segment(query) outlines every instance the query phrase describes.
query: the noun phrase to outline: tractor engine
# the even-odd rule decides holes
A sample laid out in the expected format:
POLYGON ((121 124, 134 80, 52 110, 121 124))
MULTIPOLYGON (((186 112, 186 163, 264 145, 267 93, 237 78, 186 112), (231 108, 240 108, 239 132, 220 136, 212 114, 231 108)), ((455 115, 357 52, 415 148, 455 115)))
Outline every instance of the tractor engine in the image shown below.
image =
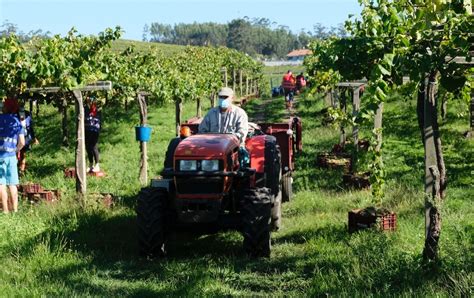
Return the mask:
POLYGON ((175 149, 173 165, 174 163, 175 208, 180 222, 212 222, 217 220, 222 209, 230 209, 230 202, 233 198, 232 187, 235 175, 239 168, 239 144, 238 140, 235 136, 227 134, 202 134, 191 136, 181 141, 175 149))

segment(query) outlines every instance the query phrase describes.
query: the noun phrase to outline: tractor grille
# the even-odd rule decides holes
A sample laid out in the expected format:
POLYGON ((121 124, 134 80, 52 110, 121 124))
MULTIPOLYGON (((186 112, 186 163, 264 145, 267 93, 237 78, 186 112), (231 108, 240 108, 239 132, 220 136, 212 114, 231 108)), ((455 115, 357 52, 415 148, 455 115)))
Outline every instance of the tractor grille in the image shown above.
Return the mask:
POLYGON ((219 194, 223 192, 223 178, 219 177, 201 177, 197 178, 177 178, 177 194, 219 194))

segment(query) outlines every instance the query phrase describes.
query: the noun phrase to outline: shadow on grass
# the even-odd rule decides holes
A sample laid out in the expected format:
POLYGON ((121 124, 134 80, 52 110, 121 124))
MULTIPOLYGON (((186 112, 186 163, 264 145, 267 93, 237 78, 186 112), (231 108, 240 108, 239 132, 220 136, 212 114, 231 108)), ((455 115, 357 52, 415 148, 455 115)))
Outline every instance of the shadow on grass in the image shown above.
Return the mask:
POLYGON ((275 238, 275 244, 287 243, 296 244, 302 244, 306 243, 310 239, 316 239, 321 238, 326 241, 330 241, 335 243, 342 242, 346 242, 350 237, 347 230, 347 226, 340 224, 342 225, 328 225, 321 227, 299 231, 280 237, 275 238))
POLYGON ((293 186, 295 191, 321 189, 332 191, 341 191, 345 188, 342 185, 342 177, 343 169, 336 169, 324 168, 317 165, 317 156, 320 152, 331 151, 322 149, 318 153, 318 149, 323 148, 332 148, 333 144, 331 140, 326 140, 324 141, 319 141, 315 146, 305 146, 302 151, 296 159, 296 167, 295 178, 293 186))
MULTIPOLYGON (((130 261, 138 259, 138 243, 136 217, 135 215, 119 215, 111 217, 107 216, 105 212, 94 212, 96 213, 82 215, 80 218, 79 226, 73 230, 62 234, 67 241, 74 244, 76 250, 86 255, 92 255, 98 260, 105 262, 130 261)), ((224 237, 222 233, 217 234, 205 235, 197 233, 176 232, 171 234, 167 245, 168 259, 180 260, 189 258, 193 256, 200 257, 207 256, 211 257, 221 255, 236 255, 243 254, 241 247, 241 241, 235 241, 230 237, 224 237), (212 249, 210 249, 210 244, 212 244, 212 249)))
POLYGON ((51 229, 29 240, 19 248, 21 256, 34 256, 37 245, 46 244, 51 252, 59 252, 70 249, 86 257, 81 262, 77 262, 73 265, 60 266, 39 270, 38 274, 39 278, 48 277, 44 282, 51 284, 58 283, 76 293, 97 295, 104 296, 109 295, 118 296, 127 292, 127 296, 137 297, 162 295, 181 296, 199 293, 203 281, 209 279, 209 275, 207 271, 208 263, 210 259, 244 257, 240 236, 237 240, 224 233, 201 236, 197 234, 180 233, 171 237, 168 246, 168 255, 165 259, 147 260, 138 257, 136 219, 134 215, 118 215, 110 217, 103 210, 91 213, 76 215, 68 214, 54 220, 58 222, 66 223, 77 220, 77 226, 73 229, 66 230, 60 227, 51 229), (109 279, 123 281, 123 284, 112 283, 108 284, 109 279), (104 279, 104 284, 99 285, 91 280, 104 279), (156 287, 150 286, 149 281, 161 285, 156 287), (137 282, 138 286, 129 287, 132 282, 137 282), (93 270, 93 276, 84 273, 93 270), (182 273, 177 271, 184 265, 182 273))
MULTIPOLYGON (((38 268, 37 277, 47 284, 59 284, 75 294, 109 296, 124 295, 138 297, 162 295, 171 296, 186 296, 201 293, 204 286, 217 280, 227 287, 252 293, 266 293, 284 290, 293 293, 316 295, 351 293, 401 294, 414 291, 424 283, 440 280, 445 274, 422 268, 420 259, 400 250, 396 244, 397 238, 370 231, 348 234, 344 225, 331 225, 291 232, 280 237, 274 237, 274 246, 278 251, 278 246, 289 246, 282 255, 266 259, 251 259, 246 257, 241 248, 241 237, 229 232, 210 235, 179 238, 172 239, 168 246, 169 254, 167 258, 151 261, 138 258, 134 215, 112 215, 97 211, 92 213, 65 216, 56 222, 67 222, 77 220, 75 227, 65 231, 59 227, 53 228, 23 244, 20 252, 22 256, 33 255, 35 246, 47 239, 51 252, 60 252, 65 249, 64 242, 69 243, 72 250, 85 258, 79 262, 58 266, 38 268), (297 252, 304 247, 304 254, 297 252), (308 241, 316 245, 307 245, 308 241)), ((224 294, 215 289, 216 294, 224 294)))

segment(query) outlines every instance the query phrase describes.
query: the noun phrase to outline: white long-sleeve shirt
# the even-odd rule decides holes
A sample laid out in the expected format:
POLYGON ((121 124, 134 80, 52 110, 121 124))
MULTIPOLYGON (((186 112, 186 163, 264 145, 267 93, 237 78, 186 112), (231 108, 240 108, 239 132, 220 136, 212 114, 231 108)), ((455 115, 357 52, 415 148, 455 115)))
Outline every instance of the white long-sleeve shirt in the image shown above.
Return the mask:
POLYGON ((199 133, 232 133, 236 134, 242 144, 244 144, 246 137, 248 133, 248 117, 245 111, 239 107, 232 105, 226 112, 221 112, 220 107, 215 107, 210 110, 206 115, 202 121, 199 126, 199 133))

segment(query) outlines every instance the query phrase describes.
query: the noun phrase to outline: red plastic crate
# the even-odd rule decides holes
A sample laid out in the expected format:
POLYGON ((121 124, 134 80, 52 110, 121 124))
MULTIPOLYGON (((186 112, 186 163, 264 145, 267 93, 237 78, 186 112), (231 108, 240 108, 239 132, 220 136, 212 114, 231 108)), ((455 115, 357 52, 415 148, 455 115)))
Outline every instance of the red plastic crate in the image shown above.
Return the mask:
POLYGON ((396 214, 392 212, 392 213, 387 214, 383 215, 380 219, 380 226, 381 230, 388 231, 394 231, 396 230, 397 218, 396 214))
POLYGON ((395 213, 391 212, 382 214, 371 214, 367 212, 363 212, 363 209, 355 209, 348 212, 348 228, 350 233, 360 230, 370 228, 377 225, 380 230, 385 231, 395 231, 396 229, 397 218, 395 213))
POLYGON ((64 170, 65 177, 71 178, 75 178, 76 176, 76 172, 75 167, 69 167, 64 170))
MULTIPOLYGON (((64 170, 65 177, 70 178, 75 178, 76 176, 76 169, 73 167, 69 167, 64 170)), ((89 171, 86 173, 88 176, 103 177, 105 176, 105 172, 101 171, 96 172, 90 171, 89 171)))
POLYGON ((96 202, 102 205, 106 208, 108 209, 112 208, 115 204, 116 203, 116 199, 114 195, 110 193, 91 193, 87 195, 96 202))
POLYGON ((104 207, 109 209, 113 207, 115 204, 115 199, 113 195, 111 194, 105 193, 101 194, 103 195, 102 202, 104 207))
POLYGON ((43 190, 42 186, 38 183, 27 183, 19 186, 19 191, 25 194, 30 193, 36 193, 42 191, 44 191, 43 190))
POLYGON ((60 194, 59 190, 45 190, 40 192, 32 193, 27 193, 28 200, 32 202, 37 202, 41 201, 54 202, 60 199, 60 194))
POLYGON ((103 177, 105 176, 105 172, 101 171, 95 172, 93 171, 89 171, 87 174, 87 175, 92 176, 99 177, 103 177))
POLYGON ((345 170, 346 172, 350 170, 351 164, 351 162, 350 155, 346 154, 323 153, 322 153, 321 153, 317 155, 317 165, 324 168, 341 168, 345 170))
POLYGON ((342 178, 343 182, 346 186, 351 187, 358 189, 363 189, 370 188, 370 173, 357 174, 351 173, 345 173, 347 174, 343 174, 342 178))

